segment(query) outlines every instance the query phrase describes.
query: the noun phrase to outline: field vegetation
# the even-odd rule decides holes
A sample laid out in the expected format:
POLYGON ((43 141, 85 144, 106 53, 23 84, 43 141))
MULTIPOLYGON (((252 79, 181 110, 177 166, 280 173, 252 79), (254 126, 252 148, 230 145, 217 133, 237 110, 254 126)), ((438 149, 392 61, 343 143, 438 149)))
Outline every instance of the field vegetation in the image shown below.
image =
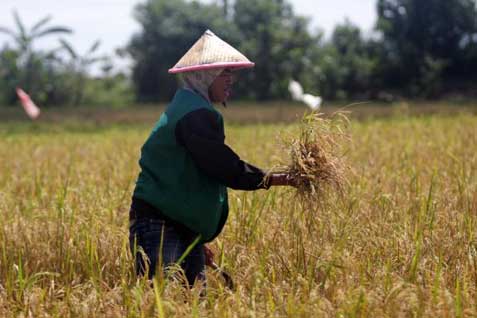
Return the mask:
MULTIPOLYGON (((236 291, 228 290, 218 274, 209 269, 207 294, 201 297, 199 289, 183 290, 177 282, 159 279, 152 284, 135 276, 128 244, 128 207, 138 168, 139 150, 159 112, 153 108, 108 112, 44 112, 43 122, 31 123, 21 121, 19 113, 3 111, 0 119, 0 317, 347 317, 475 317, 477 312, 477 116, 474 109, 448 106, 426 107, 420 112, 405 103, 376 112, 363 107, 352 110, 349 142, 344 144, 349 171, 343 197, 333 195, 314 210, 297 199, 293 190, 281 188, 252 192, 230 191, 231 214, 223 232, 212 245, 217 263, 231 273, 236 283, 236 291)), ((256 108, 249 106, 240 111, 232 108, 225 110, 227 142, 246 160, 264 168, 274 166, 288 157, 280 145, 281 136, 298 134, 299 107, 256 108)))

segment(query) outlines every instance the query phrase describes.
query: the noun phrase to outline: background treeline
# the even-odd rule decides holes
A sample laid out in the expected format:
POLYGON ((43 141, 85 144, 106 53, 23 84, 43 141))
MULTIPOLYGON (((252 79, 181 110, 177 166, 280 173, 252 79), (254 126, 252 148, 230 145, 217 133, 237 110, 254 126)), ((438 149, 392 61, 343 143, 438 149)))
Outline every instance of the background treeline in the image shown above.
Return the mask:
POLYGON ((111 105, 123 105, 132 101, 133 93, 130 82, 123 73, 112 73, 113 65, 110 57, 98 55, 97 51, 101 44, 99 40, 93 41, 89 49, 85 52, 78 52, 66 38, 73 32, 69 27, 63 26, 51 25, 51 17, 47 16, 30 26, 25 25, 15 10, 13 16, 16 28, 12 29, 0 26, 0 32, 9 35, 10 39, 0 50, 0 105, 13 105, 17 99, 15 88, 20 87, 29 93, 34 100, 42 106, 57 105, 71 105, 76 106, 85 104, 96 105, 100 104, 111 105), (56 46, 48 50, 37 49, 35 45, 44 38, 54 36, 59 38, 56 46), (102 75, 92 77, 90 71, 93 66, 97 67, 102 75))
POLYGON ((477 97, 477 0, 380 0, 376 1, 377 19, 373 33, 364 35, 358 27, 347 21, 336 26, 330 37, 326 38, 321 31, 310 31, 310 20, 294 13, 291 3, 284 0, 222 0, 209 4, 180 0, 148 0, 134 8, 134 17, 141 26, 141 32, 135 34, 120 52, 133 60, 130 80, 122 74, 111 74, 110 60, 93 55, 99 43, 93 43, 91 49, 83 55, 76 53, 70 44, 62 40, 58 49, 48 52, 34 51, 30 42, 48 34, 69 31, 60 27, 44 34, 34 29, 44 29, 50 20, 40 21, 28 33, 17 16, 17 31, 0 29, 4 32, 9 31, 15 40, 15 45, 4 47, 0 54, 0 103, 12 103, 15 99, 13 89, 16 85, 23 85, 41 102, 50 104, 121 103, 134 99, 139 102, 152 102, 168 100, 176 90, 178 78, 166 73, 208 27, 241 51, 257 64, 254 71, 242 71, 235 95, 241 98, 263 100, 289 98, 287 85, 292 78, 300 81, 308 92, 322 95, 326 99, 372 99, 391 100, 398 97, 415 98, 436 98, 452 96, 477 97), (103 63, 103 77, 94 79, 88 76, 88 68, 95 63, 103 63))

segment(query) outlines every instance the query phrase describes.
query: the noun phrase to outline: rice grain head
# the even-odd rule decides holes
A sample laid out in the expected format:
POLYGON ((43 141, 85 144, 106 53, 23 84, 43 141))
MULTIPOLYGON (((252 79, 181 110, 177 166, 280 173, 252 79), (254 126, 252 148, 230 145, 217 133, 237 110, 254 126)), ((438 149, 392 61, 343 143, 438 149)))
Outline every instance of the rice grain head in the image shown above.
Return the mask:
POLYGON ((296 181, 297 187, 297 192, 300 197, 308 201, 317 201, 323 198, 332 191, 342 195, 344 186, 347 182, 345 172, 347 167, 344 160, 346 142, 350 140, 349 129, 349 121, 345 112, 337 112, 332 114, 328 117, 321 113, 312 112, 304 117, 300 124, 299 135, 284 141, 284 145, 289 153, 289 161, 282 167, 280 172, 288 173, 296 181))

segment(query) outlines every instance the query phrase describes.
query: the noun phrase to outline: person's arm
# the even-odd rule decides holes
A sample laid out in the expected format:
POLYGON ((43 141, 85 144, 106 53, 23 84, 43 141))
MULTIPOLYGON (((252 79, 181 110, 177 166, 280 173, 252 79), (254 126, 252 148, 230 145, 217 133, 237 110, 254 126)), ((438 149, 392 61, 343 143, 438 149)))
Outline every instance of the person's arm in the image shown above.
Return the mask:
POLYGON ((288 174, 284 173, 274 173, 268 176, 267 175, 267 180, 266 182, 268 187, 273 186, 290 186, 297 187, 296 180, 288 174))
POLYGON ((180 145, 184 146, 190 154, 196 165, 208 175, 228 187, 240 190, 250 190, 265 189, 269 186, 264 183, 265 172, 254 166, 241 160, 239 156, 229 147, 224 143, 225 139, 223 128, 219 123, 217 114, 207 109, 201 109, 190 112, 177 123, 175 132, 177 141, 180 145))

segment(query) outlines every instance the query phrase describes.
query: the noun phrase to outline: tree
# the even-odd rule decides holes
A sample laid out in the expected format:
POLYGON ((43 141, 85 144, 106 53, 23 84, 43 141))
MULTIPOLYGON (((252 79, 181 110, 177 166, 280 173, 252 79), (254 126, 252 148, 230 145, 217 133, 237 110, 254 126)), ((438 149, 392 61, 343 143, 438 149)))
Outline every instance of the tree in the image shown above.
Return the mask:
POLYGON ((101 43, 100 40, 96 40, 91 46, 85 53, 81 55, 78 51, 74 49, 71 43, 64 39, 60 39, 60 42, 63 48, 67 51, 70 56, 70 61, 67 67, 70 71, 75 76, 74 81, 74 87, 75 93, 72 99, 72 104, 76 106, 82 103, 84 94, 85 86, 89 70, 90 70, 91 66, 99 62, 107 60, 105 56, 95 56, 94 54, 98 49, 101 43))
POLYGON ((383 50, 381 75, 385 75, 383 79, 395 87, 407 86, 410 94, 416 95, 422 92, 428 95, 439 90, 440 81, 445 76, 462 76, 463 72, 468 72, 465 67, 467 49, 477 42, 477 12, 475 0, 379 0, 377 5, 378 17, 377 28, 383 36, 383 50))
POLYGON ((347 97, 360 95, 363 96, 370 87, 374 62, 372 58, 369 54, 367 41, 361 36, 361 30, 356 26, 347 20, 342 24, 337 25, 334 30, 331 39, 331 44, 336 50, 336 57, 339 68, 338 72, 339 80, 339 88, 345 95, 340 97, 347 97))
POLYGON ((54 59, 56 50, 46 52, 34 51, 34 43, 38 40, 48 35, 71 33, 71 29, 61 26, 46 26, 51 21, 51 17, 47 16, 36 23, 28 30, 21 20, 17 12, 13 10, 13 16, 17 29, 16 31, 0 25, 0 32, 9 35, 12 39, 15 45, 14 49, 17 53, 17 73, 15 76, 16 81, 15 85, 19 85, 31 93, 33 97, 40 101, 45 101, 48 94, 46 84, 42 82, 43 71, 51 71, 52 61, 54 59))
POLYGON ((291 5, 287 2, 282 0, 235 0, 233 21, 240 33, 239 49, 256 64, 254 71, 246 74, 246 83, 254 98, 261 100, 276 98, 283 98, 288 96, 287 86, 289 81, 292 77, 299 79, 305 71, 305 65, 312 48, 316 44, 307 31, 309 21, 305 18, 294 15, 291 5))
POLYGON ((15 92, 15 88, 17 85, 17 76, 19 72, 16 62, 18 58, 18 54, 17 51, 13 50, 6 46, 0 52, 0 105, 8 104, 12 104, 16 98, 15 92))
POLYGON ((6 27, 0 26, 0 33, 4 33, 11 36, 17 46, 18 50, 24 54, 31 54, 33 51, 33 45, 34 41, 48 35, 62 33, 70 33, 73 31, 69 28, 61 26, 48 27, 44 26, 53 19, 50 15, 43 18, 31 27, 29 32, 26 29, 17 12, 13 11, 14 20, 18 30, 14 31, 6 27))

